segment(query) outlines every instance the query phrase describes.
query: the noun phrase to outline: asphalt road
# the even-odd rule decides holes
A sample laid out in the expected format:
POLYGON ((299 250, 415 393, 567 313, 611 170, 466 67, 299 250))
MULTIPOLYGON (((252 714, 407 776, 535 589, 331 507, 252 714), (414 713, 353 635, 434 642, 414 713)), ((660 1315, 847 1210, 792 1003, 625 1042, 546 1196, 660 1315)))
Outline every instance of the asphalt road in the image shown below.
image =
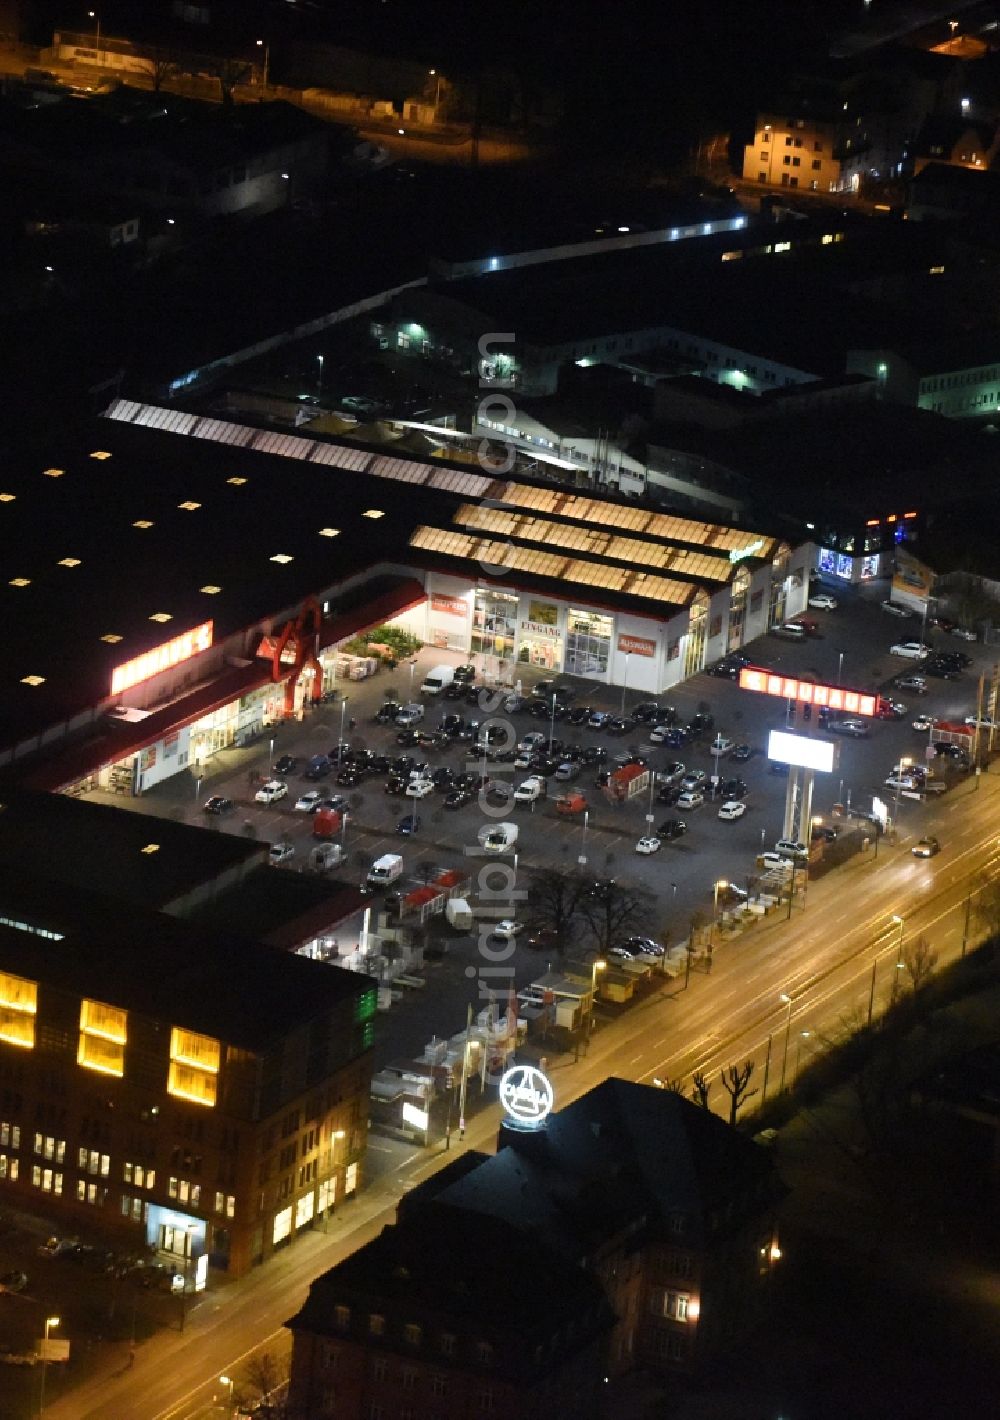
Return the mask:
MULTIPOLYGON (((561 1059, 552 1065, 558 1103, 567 1103, 612 1073, 640 1081, 682 1079, 701 1069, 713 1082, 712 1105, 722 1111, 729 1102, 717 1079, 726 1064, 754 1060, 756 1087, 772 1095, 850 1022, 867 1015, 873 980, 876 1012, 909 977, 898 966, 917 937, 924 936, 942 963, 961 951, 967 923, 974 942, 980 930, 968 899, 1000 861, 1000 784, 995 774, 965 780, 933 804, 905 804, 898 839, 814 882, 790 920, 773 919, 716 948, 711 972, 692 971, 689 981, 671 980, 633 1009, 616 1016, 602 1009, 589 1050, 581 1060, 561 1059), (918 861, 909 851, 914 838, 936 832, 944 845, 938 857, 918 861)), ((329 1234, 312 1233, 248 1278, 200 1301, 183 1336, 167 1333, 142 1346, 133 1371, 120 1365, 47 1408, 63 1420, 118 1420, 127 1414, 152 1420, 205 1420, 225 1414, 219 1374, 240 1375, 250 1349, 259 1345, 277 1355, 288 1345, 281 1325, 301 1303, 310 1279, 367 1240, 393 1219, 395 1199, 442 1164, 441 1151, 406 1151, 331 1221, 329 1234)), ((721 870, 735 878, 750 868, 762 827, 769 836, 779 829, 785 780, 769 774, 761 757, 747 765, 752 813, 736 824, 720 824, 708 805, 699 811, 681 851, 665 850, 651 860, 627 859, 675 916, 706 899, 707 886, 721 870)), ((908 624, 887 617, 876 605, 881 588, 871 588, 822 619, 825 638, 794 646, 765 637, 750 651, 757 661, 836 679, 840 651, 844 652, 843 683, 865 689, 882 683, 896 667, 885 650, 908 624)), ((760 746, 767 728, 783 721, 783 706, 701 676, 670 697, 684 713, 708 698, 720 729, 760 746)), ((840 773, 856 798, 878 786, 896 757, 921 745, 907 720, 875 725, 871 740, 844 744, 840 773)), ((543 812, 522 817, 524 861, 571 862, 581 829, 558 825, 543 812)), ((368 856, 399 842, 388 830, 397 809, 378 788, 366 791, 351 840, 368 856)), ((331 745, 339 734, 339 714, 324 706, 301 726, 284 728, 275 751, 331 745)), ((975 675, 970 671, 960 683, 937 683, 918 706, 938 715, 964 715, 975 703, 975 675)), ((602 851, 626 855, 646 811, 644 805, 624 811, 633 817, 592 832, 587 856, 602 851)), ((290 830, 304 847, 310 825, 285 810, 248 809, 264 837, 290 830)), ((462 1148, 493 1148, 498 1120, 496 1105, 471 1120, 462 1148)), ((203 793, 232 789, 246 799, 247 754, 204 787, 203 793)), ((434 823, 458 856, 467 828, 461 813, 434 823)), ((352 706, 364 700, 370 714, 386 686, 382 675, 364 688, 352 687, 352 706)), ((840 792, 839 782, 822 788, 816 809, 823 812, 840 792)), ((425 992, 419 1009, 443 1012, 446 1002, 425 992)), ((408 1017, 394 1012, 386 1020, 391 1042, 408 1017)), ((969 647, 981 668, 990 662, 985 648, 969 647)), ((518 969, 537 970, 536 960, 519 960, 518 969)), ((470 990, 456 971, 453 991, 470 990)), ((192 792, 185 813, 200 814, 192 792)), ((154 810, 158 796, 150 796, 140 807, 154 810)))

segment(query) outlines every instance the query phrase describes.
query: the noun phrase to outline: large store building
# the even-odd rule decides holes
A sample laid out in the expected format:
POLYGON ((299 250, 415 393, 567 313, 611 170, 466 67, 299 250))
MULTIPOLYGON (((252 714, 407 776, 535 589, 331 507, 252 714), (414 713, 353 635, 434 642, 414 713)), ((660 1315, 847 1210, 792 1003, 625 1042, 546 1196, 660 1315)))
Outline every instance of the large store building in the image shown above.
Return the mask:
POLYGON ((763 530, 673 516, 626 498, 597 497, 554 482, 534 483, 497 471, 395 457, 354 445, 280 433, 120 400, 83 435, 54 435, 44 449, 23 449, 10 459, 0 481, 0 523, 12 556, 6 586, 5 720, 0 767, 31 787, 57 790, 90 783, 139 795, 169 775, 199 769, 215 751, 288 715, 335 684, 338 646, 367 627, 398 618, 428 643, 480 658, 482 673, 515 685, 519 667, 532 666, 657 695, 803 609, 817 548, 763 530))

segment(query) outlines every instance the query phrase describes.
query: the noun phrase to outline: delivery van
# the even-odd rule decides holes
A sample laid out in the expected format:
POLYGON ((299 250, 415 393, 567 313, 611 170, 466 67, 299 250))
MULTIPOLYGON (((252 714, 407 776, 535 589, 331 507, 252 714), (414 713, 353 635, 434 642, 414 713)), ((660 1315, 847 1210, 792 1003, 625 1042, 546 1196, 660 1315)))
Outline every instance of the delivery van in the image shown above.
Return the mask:
POLYGON ((403 871, 403 860, 401 855, 395 854, 385 854, 375 861, 369 871, 367 878, 368 884, 373 887, 387 887, 399 879, 403 871))
POLYGON ((485 853, 500 854, 512 851, 517 844, 519 830, 516 824, 509 822, 505 822, 479 829, 478 840, 485 853))
POLYGON ((432 669, 425 678, 420 687, 422 694, 438 696, 455 681, 454 668, 448 665, 441 665, 432 669))

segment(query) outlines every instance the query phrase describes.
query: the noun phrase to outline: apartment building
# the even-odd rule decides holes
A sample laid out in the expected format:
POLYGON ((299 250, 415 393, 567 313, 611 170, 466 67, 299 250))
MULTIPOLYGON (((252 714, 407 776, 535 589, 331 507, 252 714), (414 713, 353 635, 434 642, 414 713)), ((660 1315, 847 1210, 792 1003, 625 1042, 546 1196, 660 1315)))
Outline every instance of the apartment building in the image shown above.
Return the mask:
POLYGON ((839 133, 836 119, 811 116, 790 116, 777 112, 758 114, 753 142, 744 148, 743 176, 745 180, 776 187, 828 192, 837 189, 840 179, 840 160, 833 155, 839 133))

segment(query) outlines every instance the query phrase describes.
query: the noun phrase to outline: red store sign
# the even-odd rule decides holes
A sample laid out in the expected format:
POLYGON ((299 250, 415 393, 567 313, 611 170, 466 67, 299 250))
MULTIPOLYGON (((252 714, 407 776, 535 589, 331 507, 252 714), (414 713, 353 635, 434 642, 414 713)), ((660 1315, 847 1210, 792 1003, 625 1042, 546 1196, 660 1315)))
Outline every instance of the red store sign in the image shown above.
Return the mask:
POLYGON ((468 614, 468 604, 464 599, 438 595, 433 595, 430 600, 431 610, 465 618, 468 614))
POLYGON ((618 652, 625 654, 633 654, 655 659, 657 646, 654 640, 627 635, 619 633, 618 640, 618 652))

